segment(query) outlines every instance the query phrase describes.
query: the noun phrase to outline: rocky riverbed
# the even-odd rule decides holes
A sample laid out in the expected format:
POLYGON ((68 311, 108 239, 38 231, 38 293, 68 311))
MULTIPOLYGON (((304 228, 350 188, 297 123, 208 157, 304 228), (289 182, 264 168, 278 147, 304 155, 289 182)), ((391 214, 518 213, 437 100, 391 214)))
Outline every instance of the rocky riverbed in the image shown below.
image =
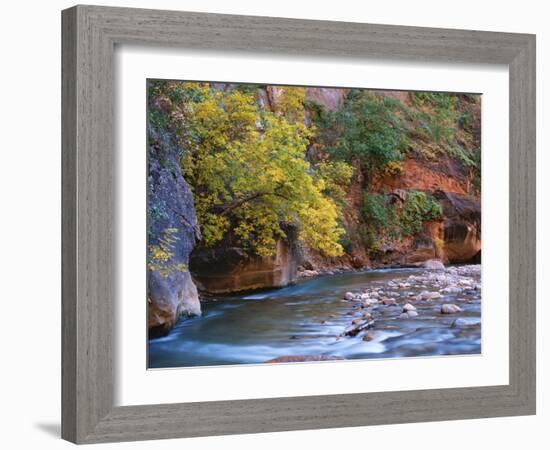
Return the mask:
POLYGON ((452 267, 436 270, 428 270, 416 275, 411 275, 404 279, 392 280, 385 282, 376 281, 364 290, 357 292, 347 291, 342 300, 350 305, 350 310, 347 314, 354 317, 340 335, 354 337, 363 332, 362 339, 369 342, 377 338, 376 330, 391 330, 399 327, 392 323, 394 320, 402 321, 421 322, 424 326, 426 320, 435 320, 440 316, 449 315, 449 320, 440 319, 437 323, 448 323, 450 328, 481 328, 481 317, 471 313, 476 313, 478 308, 464 305, 479 305, 481 301, 481 265, 469 265, 468 266, 452 267), (466 317, 453 318, 461 313, 466 317))
POLYGON ((167 336, 149 341, 149 366, 153 368, 251 363, 318 361, 342 359, 389 358, 396 357, 477 354, 481 353, 481 265, 471 265, 445 267, 435 265, 433 269, 424 268, 376 270, 328 275, 302 280, 295 285, 280 289, 232 297, 222 297, 203 303, 203 318, 181 319, 167 336))

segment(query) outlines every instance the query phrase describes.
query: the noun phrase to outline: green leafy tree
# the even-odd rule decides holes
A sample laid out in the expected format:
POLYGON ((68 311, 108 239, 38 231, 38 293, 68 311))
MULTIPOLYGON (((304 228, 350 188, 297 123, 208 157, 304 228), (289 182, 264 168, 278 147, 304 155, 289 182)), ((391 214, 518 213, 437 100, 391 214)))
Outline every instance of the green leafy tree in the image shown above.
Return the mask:
POLYGON ((333 138, 333 145, 328 149, 332 158, 344 160, 350 162, 356 159, 360 160, 362 169, 369 173, 384 169, 389 163, 401 160, 406 143, 406 132, 404 120, 404 110, 400 102, 390 97, 378 95, 370 91, 364 90, 352 90, 348 95, 342 108, 335 113, 329 126, 329 134, 334 134, 334 129, 339 130, 339 137, 333 138))

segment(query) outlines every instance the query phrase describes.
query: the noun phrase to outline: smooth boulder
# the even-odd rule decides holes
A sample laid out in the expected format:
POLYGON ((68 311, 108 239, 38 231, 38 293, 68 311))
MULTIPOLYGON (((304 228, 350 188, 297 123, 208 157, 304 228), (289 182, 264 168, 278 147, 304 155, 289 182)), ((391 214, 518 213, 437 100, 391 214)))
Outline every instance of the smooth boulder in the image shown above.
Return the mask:
POLYGON ((441 304, 440 312, 443 314, 453 314, 461 312, 462 310, 459 306, 452 304, 443 304, 442 306, 441 304))

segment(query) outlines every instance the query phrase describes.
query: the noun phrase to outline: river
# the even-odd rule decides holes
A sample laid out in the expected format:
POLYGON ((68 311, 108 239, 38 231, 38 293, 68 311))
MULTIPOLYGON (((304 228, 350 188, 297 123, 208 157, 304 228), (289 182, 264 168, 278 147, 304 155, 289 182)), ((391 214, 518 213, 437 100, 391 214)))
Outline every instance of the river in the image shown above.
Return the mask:
POLYGON ((265 362, 278 357, 293 356, 326 356, 346 359, 385 358, 467 354, 479 354, 481 350, 481 313, 480 266, 461 266, 447 269, 438 273, 418 269, 392 269, 345 273, 302 280, 294 285, 279 289, 213 299, 202 303, 203 317, 181 318, 167 336, 150 340, 148 350, 148 368, 204 366, 265 362), (345 300, 346 292, 371 292, 380 299, 391 297, 396 303, 367 305, 358 300, 345 300), (342 335, 353 321, 360 321, 367 311, 375 320, 372 326, 353 337, 342 335), (442 304, 455 304, 462 310, 453 314, 441 314, 442 304), (403 317, 403 306, 408 303, 414 306, 417 317, 403 317), (439 298, 422 300, 422 292, 443 292, 439 298), (445 286, 453 286, 445 291, 445 286))

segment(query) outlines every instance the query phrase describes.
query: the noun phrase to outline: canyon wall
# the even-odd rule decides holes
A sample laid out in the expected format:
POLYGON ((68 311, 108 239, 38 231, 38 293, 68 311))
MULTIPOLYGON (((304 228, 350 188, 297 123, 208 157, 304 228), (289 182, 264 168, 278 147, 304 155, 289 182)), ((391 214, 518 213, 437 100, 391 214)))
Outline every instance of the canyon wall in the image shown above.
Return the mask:
POLYGON ((224 294, 241 291, 247 291, 277 287, 283 287, 297 280, 297 269, 299 258, 294 247, 294 243, 286 240, 279 240, 276 245, 276 255, 264 257, 249 254, 239 247, 232 247, 204 250, 193 254, 191 264, 195 280, 200 289, 211 294, 224 294))
POLYGON ((192 192, 181 173, 178 154, 179 150, 171 135, 150 127, 149 132, 148 161, 148 249, 148 324, 150 336, 166 334, 182 314, 201 315, 201 310, 198 292, 189 271, 189 256, 200 237, 200 232, 196 217, 192 192))
MULTIPOLYGON (((149 125, 149 164, 148 193, 149 251, 158 256, 156 264, 149 265, 148 289, 149 327, 152 335, 166 333, 181 314, 195 315, 201 313, 198 291, 210 295, 287 286, 301 277, 339 270, 420 265, 432 260, 448 263, 481 262, 481 219, 479 177, 479 163, 473 160, 481 145, 481 111, 479 98, 457 95, 456 115, 446 126, 451 128, 453 140, 435 139, 428 116, 442 113, 426 103, 415 103, 412 93, 392 91, 371 91, 376 99, 390 99, 390 107, 407 118, 406 147, 400 150, 402 156, 376 170, 367 170, 369 164, 354 157, 347 160, 353 174, 340 199, 341 211, 340 223, 345 232, 341 239, 343 255, 328 257, 299 240, 296 224, 280 222, 283 237, 277 237, 274 255, 260 256, 239 244, 239 237, 230 229, 215 246, 202 245, 194 200, 196 186, 184 180, 181 144, 190 136, 181 135, 177 141, 169 130, 149 125), (426 216, 405 232, 397 233, 378 224, 374 246, 372 240, 373 227, 364 211, 368 194, 379 202, 378 207, 398 215, 411 206, 410 199, 419 199, 437 206, 437 214, 426 216)), ((353 90, 315 87, 303 89, 300 121, 313 132, 304 157, 314 172, 319 163, 330 160, 331 135, 343 132, 341 128, 322 130, 327 115, 336 115, 345 109, 353 90), (323 141, 323 131, 330 137, 323 141)), ((279 86, 246 87, 246 96, 252 92, 260 108, 279 115, 286 88, 279 86)), ((186 108, 160 95, 150 98, 150 109, 165 114, 166 120, 185 120, 186 108)), ((210 87, 216 91, 228 92, 237 89, 236 85, 219 83, 210 87)))

